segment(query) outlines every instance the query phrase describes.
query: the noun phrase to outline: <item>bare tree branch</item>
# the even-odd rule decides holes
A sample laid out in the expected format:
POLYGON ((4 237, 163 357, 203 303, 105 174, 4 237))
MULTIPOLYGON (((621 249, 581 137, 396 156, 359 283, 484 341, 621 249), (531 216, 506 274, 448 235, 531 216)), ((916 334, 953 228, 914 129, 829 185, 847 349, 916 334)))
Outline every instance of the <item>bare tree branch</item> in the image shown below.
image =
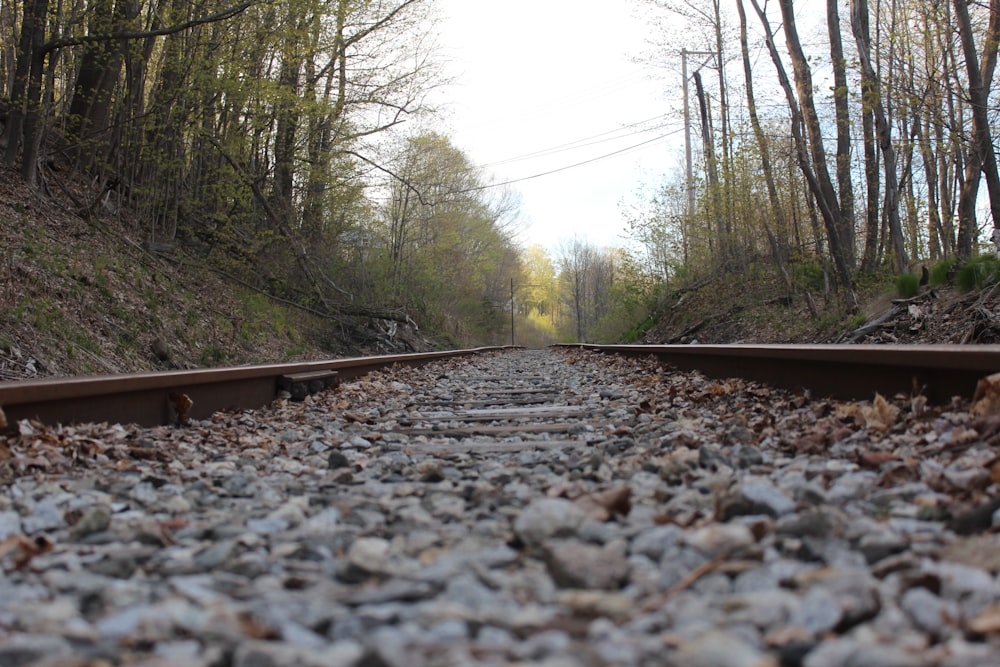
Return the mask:
POLYGON ((255 0, 243 0, 243 2, 213 14, 176 25, 149 31, 135 31, 129 30, 115 31, 105 35, 90 35, 78 37, 67 37, 50 40, 40 48, 39 55, 43 55, 56 50, 89 43, 108 41, 145 39, 151 37, 164 36, 182 32, 191 28, 228 19, 241 13, 254 4, 255 0))

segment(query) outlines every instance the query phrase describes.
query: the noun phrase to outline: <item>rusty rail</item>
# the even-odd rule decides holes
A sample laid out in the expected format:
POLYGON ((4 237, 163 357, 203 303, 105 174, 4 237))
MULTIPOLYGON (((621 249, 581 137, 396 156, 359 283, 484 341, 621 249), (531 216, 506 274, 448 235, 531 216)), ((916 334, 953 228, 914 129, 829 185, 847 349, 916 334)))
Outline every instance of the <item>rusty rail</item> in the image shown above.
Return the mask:
POLYGON ((266 405, 277 396, 279 379, 285 376, 334 370, 343 380, 396 364, 417 365, 440 359, 505 349, 501 347, 484 347, 461 350, 337 359, 311 362, 100 376, 43 379, 0 383, 0 404, 10 422, 28 417, 47 423, 104 422, 135 423, 146 426, 168 423, 177 419, 176 402, 169 397, 185 395, 193 402, 187 413, 189 418, 202 419, 219 410, 252 408, 266 405))
MULTIPOLYGON (((585 344, 560 346, 627 355, 653 356, 681 370, 699 370, 712 377, 743 377, 794 390, 806 388, 816 395, 866 399, 878 392, 887 395, 919 391, 936 403, 947 403, 953 395, 971 397, 980 378, 1000 370, 1000 345, 974 346, 944 345, 602 345, 585 344)), ((509 349, 505 347, 484 347, 464 350, 340 359, 313 362, 72 378, 56 378, 0 383, 0 404, 10 421, 31 417, 47 423, 98 422, 102 421, 156 425, 178 419, 172 395, 186 395, 193 403, 186 416, 202 420, 216 411, 260 407, 276 398, 280 378, 335 370, 342 380, 395 364, 418 365, 439 359, 509 349)))
POLYGON ((809 389, 814 396, 829 396, 841 398, 871 399, 876 391, 888 396, 899 392, 910 393, 920 392, 934 403, 946 403, 955 395, 971 397, 980 378, 1000 370, 1000 345, 617 345, 583 345, 566 346, 627 355, 651 355, 681 370, 699 370, 711 377, 743 377, 794 390, 809 389))

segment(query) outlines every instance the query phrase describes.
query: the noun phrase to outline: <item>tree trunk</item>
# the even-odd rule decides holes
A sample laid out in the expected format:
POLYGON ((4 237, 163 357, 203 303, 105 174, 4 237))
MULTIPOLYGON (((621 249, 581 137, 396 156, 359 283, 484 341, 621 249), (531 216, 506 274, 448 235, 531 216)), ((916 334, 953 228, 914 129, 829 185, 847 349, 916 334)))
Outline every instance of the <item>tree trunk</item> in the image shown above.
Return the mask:
POLYGON ((854 198, 851 169, 851 148, 850 118, 848 106, 848 88, 838 9, 838 0, 827 0, 827 18, 834 78, 834 95, 837 135, 836 170, 844 236, 843 240, 848 260, 853 269, 856 263, 854 212, 854 198))
MULTIPOLYGON (((842 220, 839 214, 839 208, 826 165, 824 152, 814 107, 812 108, 813 128, 810 132, 816 134, 820 144, 812 145, 814 160, 810 163, 802 128, 807 122, 803 117, 775 44, 769 22, 757 0, 750 0, 765 31, 767 47, 791 113, 791 126, 797 161, 823 218, 838 280, 843 288, 849 310, 857 310, 857 302, 851 282, 851 272, 842 243, 839 227, 842 220), (822 162, 816 162, 816 156, 821 158, 822 162)), ((811 104, 811 82, 808 68, 800 47, 796 50, 799 56, 798 66, 801 70, 797 75, 797 84, 801 79, 800 92, 807 93, 805 99, 811 104)), ((785 31, 793 36, 794 43, 799 44, 794 26, 794 15, 790 28, 786 19, 785 31)), ((790 0, 782 0, 783 14, 787 3, 787 10, 791 15, 792 9, 790 0)))
POLYGON ((808 136, 813 169, 824 205, 829 211, 837 239, 836 246, 831 242, 831 251, 841 255, 839 260, 850 267, 852 254, 847 242, 851 235, 845 227, 845 222, 833 184, 829 174, 822 130, 814 103, 811 71, 800 42, 797 30, 792 0, 780 0, 780 5, 786 42, 792 66, 804 127, 808 136))
POLYGON ((959 202, 959 221, 958 254, 962 257, 969 257, 974 253, 977 231, 975 208, 981 172, 986 175, 991 211, 995 226, 1000 224, 1000 181, 987 113, 987 100, 997 57, 998 41, 1000 37, 1000 0, 991 0, 989 28, 984 38, 982 62, 980 66, 966 0, 954 0, 955 17, 958 25, 966 66, 969 88, 968 92, 973 115, 971 143, 966 163, 966 172, 959 202))
MULTIPOLYGON (((740 24, 740 41, 749 116, 760 155, 761 166, 771 209, 770 215, 774 217, 778 230, 788 229, 779 199, 770 157, 770 150, 768 142, 759 120, 753 86, 752 68, 749 53, 747 33, 747 21, 743 0, 737 0, 737 7, 740 24)), ((787 288, 791 288, 792 282, 786 264, 785 254, 765 214, 762 218, 764 228, 773 252, 776 264, 787 288)))
POLYGON ((41 135, 42 91, 45 55, 42 49, 44 42, 45 18, 48 8, 48 0, 34 0, 34 15, 36 22, 31 31, 31 47, 28 52, 30 60, 27 85, 25 93, 25 113, 23 122, 21 177, 33 188, 37 183, 38 157, 42 139, 41 135))
POLYGON ((693 75, 696 87, 696 94, 699 101, 699 106, 702 130, 702 140, 707 172, 711 207, 709 217, 715 219, 716 233, 718 241, 718 256, 720 265, 727 265, 731 259, 729 251, 730 238, 725 225, 721 197, 717 163, 710 129, 706 98, 702 80, 699 72, 695 71, 693 75))
POLYGON ((869 35, 863 31, 861 16, 868 14, 867 0, 851 0, 852 26, 857 44, 860 63, 865 76, 871 83, 872 100, 879 145, 883 154, 885 189, 884 209, 887 216, 888 231, 893 246, 897 273, 904 273, 908 268, 908 259, 899 214, 899 194, 895 148, 892 142, 891 131, 870 57, 869 35))
MULTIPOLYGON (((45 41, 46 23, 45 19, 48 7, 48 0, 25 0, 23 7, 22 26, 11 94, 11 107, 6 130, 6 139, 5 162, 12 167, 16 164, 17 155, 23 140, 24 119, 29 107, 28 94, 29 80, 36 49, 45 41)), ((40 96, 34 103, 40 102, 40 96)))
MULTIPOLYGON (((114 92, 119 80, 127 42, 123 40, 105 40, 85 44, 66 124, 66 136, 72 158, 81 169, 89 169, 97 162, 107 160, 109 143, 108 133, 114 92)), ((89 4, 88 10, 90 14, 88 34, 93 36, 106 35, 124 28, 129 18, 126 12, 127 3, 123 1, 100 0, 89 4)))

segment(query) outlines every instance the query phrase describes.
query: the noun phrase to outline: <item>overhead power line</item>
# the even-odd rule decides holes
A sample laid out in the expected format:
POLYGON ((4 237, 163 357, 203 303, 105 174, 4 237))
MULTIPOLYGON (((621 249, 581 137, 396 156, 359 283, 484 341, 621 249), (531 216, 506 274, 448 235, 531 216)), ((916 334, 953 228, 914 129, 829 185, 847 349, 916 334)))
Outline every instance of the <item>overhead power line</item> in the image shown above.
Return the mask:
POLYGON ((682 132, 684 128, 679 128, 648 140, 608 153, 592 158, 528 176, 507 180, 502 182, 486 184, 453 192, 452 194, 458 194, 483 190, 503 186, 534 179, 568 170, 620 155, 653 143, 682 132))
POLYGON ((662 114, 650 118, 628 124, 618 128, 547 148, 481 165, 480 168, 489 168, 533 158, 546 156, 567 151, 626 138, 632 136, 649 133, 669 127, 665 122, 654 126, 641 127, 645 124, 662 118, 662 114), (642 129, 620 134, 625 130, 642 127, 642 129))

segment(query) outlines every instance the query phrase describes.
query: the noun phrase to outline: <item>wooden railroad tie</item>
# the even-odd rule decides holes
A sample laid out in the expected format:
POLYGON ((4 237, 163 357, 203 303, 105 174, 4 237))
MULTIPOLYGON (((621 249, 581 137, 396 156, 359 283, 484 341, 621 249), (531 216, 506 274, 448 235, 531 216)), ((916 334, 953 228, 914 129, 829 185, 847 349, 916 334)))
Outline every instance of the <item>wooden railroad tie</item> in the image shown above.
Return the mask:
POLYGON ((314 394, 327 388, 336 387, 339 383, 337 370, 320 370, 283 375, 278 378, 277 387, 279 391, 288 391, 292 400, 301 401, 308 395, 314 394))

